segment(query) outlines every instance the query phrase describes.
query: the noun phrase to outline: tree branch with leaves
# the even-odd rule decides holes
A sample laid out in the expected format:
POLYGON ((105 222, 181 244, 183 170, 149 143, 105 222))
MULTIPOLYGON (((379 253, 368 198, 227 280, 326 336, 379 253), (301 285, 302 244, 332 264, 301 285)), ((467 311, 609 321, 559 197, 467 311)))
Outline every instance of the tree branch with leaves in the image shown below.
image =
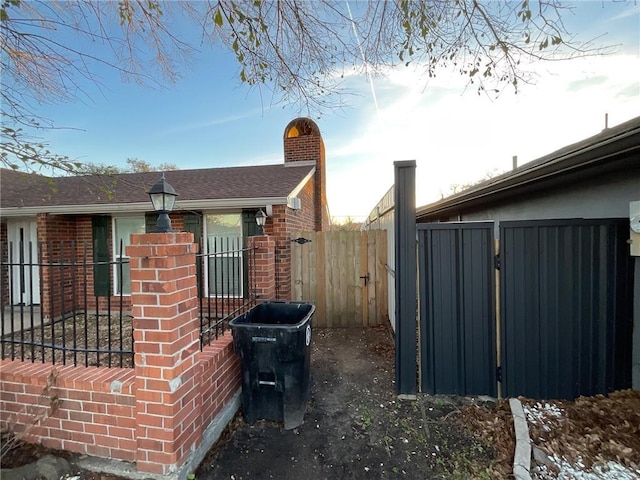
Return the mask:
POLYGON ((84 1, 0 0, 0 57, 2 72, 2 120, 0 160, 7 168, 32 170, 44 168, 63 173, 79 172, 79 163, 50 151, 45 141, 37 137, 61 125, 37 115, 41 103, 71 102, 91 95, 83 89, 87 81, 108 95, 95 69, 106 67, 121 74, 123 79, 146 85, 165 85, 175 81, 188 65, 194 53, 207 47, 225 49, 236 55, 239 82, 251 88, 268 89, 272 103, 295 104, 312 116, 345 106, 350 91, 344 78, 366 70, 378 74, 410 66, 423 73, 426 81, 443 70, 455 70, 481 93, 497 96, 507 85, 517 92, 520 84, 531 80, 523 66, 528 61, 554 60, 606 53, 607 48, 595 48, 588 42, 580 42, 565 28, 562 19, 569 9, 561 0, 506 2, 467 0, 444 1, 374 0, 353 3, 353 12, 347 3, 330 0, 301 1, 297 0, 209 0, 205 2, 175 2, 150 0, 84 1), (198 28, 201 44, 187 38, 184 29, 198 28))

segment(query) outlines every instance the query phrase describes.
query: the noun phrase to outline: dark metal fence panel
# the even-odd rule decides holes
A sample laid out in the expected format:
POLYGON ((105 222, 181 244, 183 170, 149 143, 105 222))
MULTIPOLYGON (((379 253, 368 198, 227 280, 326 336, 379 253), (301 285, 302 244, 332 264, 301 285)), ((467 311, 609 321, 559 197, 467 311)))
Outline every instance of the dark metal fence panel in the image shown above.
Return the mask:
POLYGON ((35 251, 27 242, 10 243, 0 246, 0 250, 9 252, 0 259, 0 270, 8 279, 9 295, 3 302, 0 312, 0 357, 24 361, 91 366, 133 367, 133 347, 131 315, 125 311, 123 294, 112 297, 112 275, 118 275, 127 259, 120 258, 113 261, 101 262, 92 261, 92 245, 87 242, 63 241, 52 241, 37 245, 37 258, 27 252, 35 251), (106 297, 95 295, 97 284, 104 284, 108 286, 106 297), (100 278, 94 284, 94 277, 107 274, 107 279, 100 278), (35 298, 41 299, 39 304, 27 300, 35 298), (39 289, 39 295, 34 295, 34 288, 39 289))
POLYGON ((470 395, 496 395, 495 292, 493 222, 477 223, 418 224, 419 257, 421 368, 421 388, 424 393, 470 395))
POLYGON ((629 387, 631 382, 632 282, 632 265, 628 250, 628 221, 603 220, 503 221, 500 226, 503 395, 508 396, 522 395, 534 398, 561 398, 572 399, 580 395, 592 395, 629 387))
POLYGON ((396 222, 394 226, 394 237, 396 268, 395 284, 396 300, 395 311, 396 325, 395 331, 396 335, 396 393, 414 395, 417 389, 417 346, 416 341, 417 319, 416 250, 415 189, 415 177, 416 161, 394 161, 394 176, 395 180, 394 199, 396 222))
POLYGON ((203 286, 199 300, 200 318, 200 330, 201 348, 209 344, 223 334, 229 321, 235 317, 247 311, 256 304, 255 285, 255 276, 251 273, 255 272, 255 249, 247 246, 246 238, 210 237, 205 241, 201 241, 200 252, 196 257, 198 265, 197 271, 202 272, 203 278, 199 283, 203 286))

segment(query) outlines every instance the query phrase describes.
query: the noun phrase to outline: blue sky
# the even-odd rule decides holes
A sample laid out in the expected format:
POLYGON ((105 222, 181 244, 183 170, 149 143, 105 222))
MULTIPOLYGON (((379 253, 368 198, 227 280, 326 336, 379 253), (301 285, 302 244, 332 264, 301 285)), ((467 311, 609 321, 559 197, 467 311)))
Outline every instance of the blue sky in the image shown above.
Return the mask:
MULTIPOLYGON (((328 201, 331 214, 338 219, 365 217, 393 182, 393 160, 417 160, 417 205, 431 203, 449 191, 450 185, 474 182, 488 173, 510 169, 513 155, 518 155, 519 165, 602 131, 606 112, 611 127, 640 114, 640 6, 637 2, 579 1, 573 13, 564 18, 567 27, 585 40, 598 37, 601 44, 618 44, 617 52, 609 56, 525 66, 538 76, 533 85, 525 85, 516 96, 508 89, 495 101, 478 95, 473 87, 465 89, 465 79, 452 72, 443 72, 427 83, 416 71, 404 69, 373 80, 378 106, 376 111, 367 77, 357 75, 347 80, 358 94, 348 97, 350 107, 316 118, 326 145, 328 201)), ((287 122, 305 112, 293 106, 271 105, 270 93, 254 91, 238 83, 235 59, 228 53, 203 47, 177 83, 163 88, 144 87, 122 81, 114 71, 98 71, 103 88, 89 86, 76 102, 42 106, 40 113, 71 129, 58 129, 43 136, 55 152, 82 161, 124 166, 127 158, 135 157, 155 165, 167 162, 186 168, 282 163, 282 135, 287 122)))

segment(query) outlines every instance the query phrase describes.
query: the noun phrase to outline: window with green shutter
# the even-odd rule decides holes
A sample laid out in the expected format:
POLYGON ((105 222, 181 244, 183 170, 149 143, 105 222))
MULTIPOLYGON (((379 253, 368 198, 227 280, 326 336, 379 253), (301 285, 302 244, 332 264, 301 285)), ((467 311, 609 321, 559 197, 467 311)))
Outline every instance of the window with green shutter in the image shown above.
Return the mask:
POLYGON ((92 221, 93 257, 94 265, 94 294, 97 296, 109 296, 110 292, 110 258, 109 249, 110 217, 106 216, 93 216, 92 221))
MULTIPOLYGON (((183 218, 184 230, 187 232, 193 233, 194 237, 194 242, 200 246, 202 237, 202 215, 195 212, 188 212, 183 214, 183 218)), ((197 257, 196 268, 198 296, 203 298, 203 289, 202 274, 203 266, 201 261, 199 261, 199 257, 197 257)))
POLYGON ((141 216, 131 216, 122 217, 118 216, 113 218, 113 232, 114 256, 113 260, 115 285, 114 294, 130 295, 131 291, 130 270, 129 259, 126 253, 126 248, 130 243, 131 234, 140 234, 145 233, 145 219, 141 216))
POLYGON ((241 213, 206 215, 206 251, 209 255, 207 265, 208 295, 221 295, 242 296, 244 283, 243 278, 246 273, 242 271, 243 257, 241 249, 243 225, 241 213))

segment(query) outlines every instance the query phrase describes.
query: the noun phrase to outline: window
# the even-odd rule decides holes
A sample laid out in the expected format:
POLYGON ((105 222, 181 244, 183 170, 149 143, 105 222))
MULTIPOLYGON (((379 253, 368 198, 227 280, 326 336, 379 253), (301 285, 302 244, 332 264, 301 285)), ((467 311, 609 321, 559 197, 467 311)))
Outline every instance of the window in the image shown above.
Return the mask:
POLYGON ((242 251, 243 243, 242 214, 212 214, 206 215, 206 250, 209 254, 207 265, 208 291, 209 295, 221 295, 242 296, 243 292, 244 272, 242 251))
POLYGON ((131 292, 129 259, 126 255, 126 248, 130 243, 130 235, 136 233, 145 233, 145 218, 141 216, 139 217, 115 217, 113 220, 114 250, 114 277, 115 281, 114 288, 114 293, 119 294, 130 295, 131 292))

